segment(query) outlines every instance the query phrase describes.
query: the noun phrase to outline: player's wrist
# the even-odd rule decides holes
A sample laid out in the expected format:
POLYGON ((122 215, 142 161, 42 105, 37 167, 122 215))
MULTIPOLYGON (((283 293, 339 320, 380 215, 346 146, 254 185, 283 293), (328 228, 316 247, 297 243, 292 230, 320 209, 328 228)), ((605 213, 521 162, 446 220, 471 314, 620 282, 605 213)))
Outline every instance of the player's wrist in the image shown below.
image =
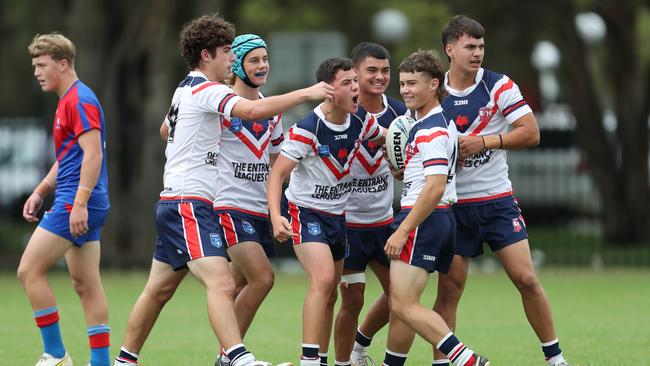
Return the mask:
POLYGON ((501 135, 484 135, 486 136, 482 136, 484 145, 484 149, 501 149, 503 146, 502 139, 501 135))

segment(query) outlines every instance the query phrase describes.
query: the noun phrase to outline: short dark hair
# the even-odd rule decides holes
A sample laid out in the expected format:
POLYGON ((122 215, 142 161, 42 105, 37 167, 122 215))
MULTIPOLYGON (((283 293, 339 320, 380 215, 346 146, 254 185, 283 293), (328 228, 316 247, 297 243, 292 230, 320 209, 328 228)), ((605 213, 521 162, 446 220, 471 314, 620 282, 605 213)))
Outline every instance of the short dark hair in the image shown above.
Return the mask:
POLYGON ((329 58, 321 63, 318 67, 316 74, 316 78, 318 82, 323 81, 327 83, 331 83, 335 79, 336 73, 340 70, 346 71, 350 70, 354 67, 352 60, 345 58, 329 58))
POLYGON ((190 69, 194 69, 198 66, 201 59, 201 50, 207 49, 214 58, 217 47, 231 45, 235 36, 235 26, 215 13, 196 18, 185 24, 180 34, 180 45, 181 53, 187 64, 190 69))
POLYGON ((485 30, 481 24, 475 20, 464 15, 457 15, 452 18, 447 26, 442 30, 442 40, 443 48, 448 44, 456 41, 465 34, 471 37, 479 39, 484 37, 485 33, 485 30))
POLYGON ((439 87, 437 88, 436 93, 439 101, 442 101, 447 95, 444 85, 444 68, 437 52, 430 50, 418 50, 410 55, 400 63, 398 70, 400 72, 411 73, 422 72, 434 79, 438 79, 439 83, 439 87))
POLYGON ((370 57, 383 60, 390 60, 390 54, 386 48, 376 43, 370 42, 361 42, 352 50, 351 57, 353 62, 356 67, 363 62, 366 58, 370 57))

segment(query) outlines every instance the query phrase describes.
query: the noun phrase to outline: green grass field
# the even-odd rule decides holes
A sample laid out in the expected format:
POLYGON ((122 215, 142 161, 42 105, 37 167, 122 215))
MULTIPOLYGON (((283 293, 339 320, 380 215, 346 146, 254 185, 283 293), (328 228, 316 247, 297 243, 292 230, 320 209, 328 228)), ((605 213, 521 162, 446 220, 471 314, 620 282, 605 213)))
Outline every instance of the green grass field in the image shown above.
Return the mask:
MULTIPOLYGON (((596 272, 587 270, 543 269, 539 274, 552 304, 558 332, 566 356, 573 366, 600 365, 650 365, 650 270, 611 270, 596 272)), ((493 365, 544 365, 538 341, 526 321, 518 294, 501 270, 493 273, 472 273, 460 310, 458 335, 467 344, 490 357, 493 365)), ((192 278, 187 278, 159 319, 142 352, 141 365, 212 365, 217 343, 208 323, 203 288, 192 278)), ((258 358, 272 362, 295 361, 300 352, 301 307, 306 288, 304 277, 297 275, 277 275, 275 287, 260 310, 246 339, 246 344, 258 358)), ((40 337, 31 315, 31 310, 19 284, 12 273, 0 273, 0 288, 2 295, 0 317, 0 365, 29 365, 34 363, 41 351, 40 337)), ((66 273, 55 273, 50 280, 57 294, 64 342, 78 366, 88 360, 87 340, 81 308, 66 273)), ((112 356, 118 351, 131 307, 146 281, 146 273, 125 273, 109 272, 104 274, 105 287, 110 301, 112 336, 112 356)), ((413 365, 431 365, 430 346, 417 337, 406 364, 413 365)), ((385 328, 374 338, 371 354, 375 360, 382 361, 386 338, 385 328)), ((367 304, 378 294, 378 283, 370 280, 367 291, 367 304)), ((423 300, 424 304, 433 304, 435 275, 423 300)))

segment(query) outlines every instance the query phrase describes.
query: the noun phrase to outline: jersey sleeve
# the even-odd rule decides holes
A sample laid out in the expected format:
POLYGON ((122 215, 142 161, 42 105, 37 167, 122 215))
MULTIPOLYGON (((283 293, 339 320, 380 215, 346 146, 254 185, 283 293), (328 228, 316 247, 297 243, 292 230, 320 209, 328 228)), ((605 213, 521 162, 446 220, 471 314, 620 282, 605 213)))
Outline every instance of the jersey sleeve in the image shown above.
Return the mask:
POLYGON ((218 113, 230 119, 232 110, 236 103, 239 102, 242 98, 236 95, 232 89, 225 85, 217 82, 208 82, 201 84, 192 90, 192 94, 199 106, 207 111, 218 113))
POLYGON ((422 162, 425 176, 442 174, 443 175, 448 175, 448 160, 447 147, 449 138, 449 134, 446 130, 439 128, 432 128, 418 131, 415 136, 415 144, 417 149, 422 155, 422 162))
POLYGON ((75 138, 92 129, 96 129, 101 130, 101 114, 99 105, 97 100, 92 100, 84 98, 80 98, 78 102, 71 106, 68 112, 69 120, 75 136, 75 138))
POLYGON ((302 128, 300 124, 296 124, 289 129, 287 138, 282 144, 280 154, 296 162, 301 160, 314 150, 316 143, 316 136, 306 129, 302 128))
POLYGON ((280 152, 280 147, 284 140, 284 133, 282 125, 282 115, 280 114, 272 119, 271 123, 269 127, 271 129, 270 140, 269 153, 273 154, 280 152))
POLYGON ((509 124, 511 124, 521 117, 529 113, 533 112, 523 97, 517 84, 513 82, 509 77, 503 75, 502 84, 496 91, 495 97, 496 103, 501 114, 505 117, 509 124))
POLYGON ((379 124, 376 118, 370 113, 366 113, 366 116, 364 122, 364 127, 363 140, 376 140, 382 138, 384 135, 383 127, 379 124))

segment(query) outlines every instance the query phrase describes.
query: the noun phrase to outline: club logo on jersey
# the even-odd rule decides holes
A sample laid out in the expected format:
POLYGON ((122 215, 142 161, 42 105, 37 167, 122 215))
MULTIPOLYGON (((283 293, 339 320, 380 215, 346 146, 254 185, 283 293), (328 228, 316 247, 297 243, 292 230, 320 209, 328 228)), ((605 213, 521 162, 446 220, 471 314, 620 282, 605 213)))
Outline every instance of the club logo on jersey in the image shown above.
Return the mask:
POLYGON ((513 232, 519 233, 522 229, 522 227, 519 221, 519 218, 514 218, 513 220, 512 218, 513 232))
POLYGON ((253 121, 252 129, 255 134, 258 135, 264 132, 265 130, 265 128, 263 124, 262 123, 254 122, 253 121))
POLYGON ((382 146, 374 141, 369 141, 367 142, 367 146, 368 148, 370 153, 374 155, 374 153, 382 146))
POLYGON ((319 224, 314 222, 312 223, 307 223, 308 231, 310 235, 315 236, 321 234, 321 228, 319 224))
POLYGON ((230 122, 231 123, 230 128, 230 130, 234 133, 236 133, 242 130, 243 126, 243 123, 241 119, 237 118, 232 118, 230 122))
POLYGON ((217 248, 221 248, 223 245, 220 235, 216 233, 210 233, 209 236, 211 245, 212 245, 217 248))
POLYGON ((255 230, 253 226, 249 221, 243 220, 242 221, 242 225, 243 229, 247 234, 251 235, 255 233, 255 230))
POLYGON ((342 166, 343 165, 347 159, 348 155, 348 150, 345 148, 339 148, 337 157, 342 166))
POLYGON ((455 120, 455 123, 458 129, 459 130, 464 131, 469 125, 469 120, 468 116, 462 115, 458 115, 455 120))
POLYGON ((328 145, 319 145, 317 151, 318 151, 318 155, 322 157, 325 157, 330 155, 330 150, 328 145))
POLYGON ((480 108, 478 113, 481 124, 486 123, 487 123, 491 120, 493 115, 492 108, 488 107, 484 107, 480 108))

